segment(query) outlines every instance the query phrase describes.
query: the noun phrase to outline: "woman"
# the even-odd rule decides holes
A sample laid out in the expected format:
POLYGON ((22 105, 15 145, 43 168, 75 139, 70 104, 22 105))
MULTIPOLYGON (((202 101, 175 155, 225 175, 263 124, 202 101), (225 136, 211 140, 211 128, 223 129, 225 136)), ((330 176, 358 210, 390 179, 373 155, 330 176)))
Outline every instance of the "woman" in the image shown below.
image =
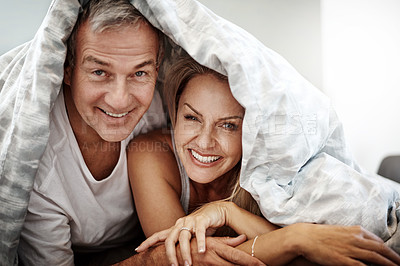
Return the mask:
POLYGON ((347 227, 307 224, 296 224, 281 229, 259 216, 260 212, 256 203, 249 194, 239 187, 239 173, 241 157, 241 130, 245 111, 232 95, 226 77, 196 63, 193 59, 186 58, 177 62, 171 69, 165 82, 165 94, 174 131, 162 130, 138 137, 130 143, 128 155, 128 166, 132 189, 139 218, 146 236, 153 235, 136 250, 140 252, 155 243, 166 239, 166 249, 171 265, 178 265, 175 252, 175 244, 179 239, 182 256, 186 264, 191 265, 190 240, 194 233, 197 237, 199 252, 205 252, 205 234, 213 234, 216 228, 226 225, 233 229, 237 234, 244 234, 251 240, 238 247, 270 265, 286 264, 301 256, 321 264, 345 264, 357 263, 356 258, 384 265, 393 265, 400 263, 400 257, 384 245, 381 239, 359 227, 347 227), (186 218, 180 218, 207 203, 214 201, 186 218))

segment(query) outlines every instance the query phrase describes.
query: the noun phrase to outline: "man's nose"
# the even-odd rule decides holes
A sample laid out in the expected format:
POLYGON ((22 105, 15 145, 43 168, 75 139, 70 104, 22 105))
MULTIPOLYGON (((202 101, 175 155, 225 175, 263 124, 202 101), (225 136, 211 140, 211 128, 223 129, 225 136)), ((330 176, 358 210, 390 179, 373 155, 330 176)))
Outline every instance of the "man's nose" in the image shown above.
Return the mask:
POLYGON ((105 99, 106 103, 116 110, 127 111, 126 108, 128 108, 131 102, 131 96, 129 90, 129 86, 128 82, 125 78, 121 77, 117 77, 114 81, 110 86, 109 90, 106 95, 105 99))

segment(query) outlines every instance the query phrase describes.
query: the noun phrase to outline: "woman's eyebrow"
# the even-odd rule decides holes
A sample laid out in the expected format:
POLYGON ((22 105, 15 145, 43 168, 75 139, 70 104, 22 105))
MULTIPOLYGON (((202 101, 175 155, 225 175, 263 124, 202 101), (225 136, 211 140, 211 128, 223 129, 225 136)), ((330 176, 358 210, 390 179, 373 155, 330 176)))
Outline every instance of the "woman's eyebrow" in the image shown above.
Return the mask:
POLYGON ((218 119, 220 121, 225 120, 238 119, 243 120, 243 117, 241 116, 227 116, 229 117, 225 117, 218 119))
POLYGON ((188 103, 184 103, 184 105, 185 105, 194 112, 198 115, 202 117, 202 114, 201 114, 194 108, 189 104, 188 103))
MULTIPOLYGON (((220 118, 217 120, 220 121, 234 119, 238 119, 243 120, 243 116, 237 115, 233 115, 235 116, 231 116, 220 118)), ((184 103, 185 107, 186 106, 198 115, 202 117, 202 114, 201 114, 193 107, 189 104, 188 103, 184 103)))

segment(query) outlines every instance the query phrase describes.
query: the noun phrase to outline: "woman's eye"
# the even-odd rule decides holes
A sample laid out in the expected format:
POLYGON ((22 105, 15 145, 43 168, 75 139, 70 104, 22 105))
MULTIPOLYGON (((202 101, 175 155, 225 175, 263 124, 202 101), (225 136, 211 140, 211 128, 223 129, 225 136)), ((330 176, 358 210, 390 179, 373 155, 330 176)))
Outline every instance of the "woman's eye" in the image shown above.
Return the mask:
POLYGON ((186 115, 184 116, 185 120, 194 121, 198 121, 198 119, 194 116, 190 115, 186 115))
POLYGON ((222 126, 223 128, 228 130, 232 130, 232 131, 237 129, 238 127, 238 126, 232 123, 224 123, 222 126))
POLYGON ((94 73, 92 74, 95 74, 97 76, 104 76, 105 74, 106 73, 102 70, 96 70, 92 72, 94 73))

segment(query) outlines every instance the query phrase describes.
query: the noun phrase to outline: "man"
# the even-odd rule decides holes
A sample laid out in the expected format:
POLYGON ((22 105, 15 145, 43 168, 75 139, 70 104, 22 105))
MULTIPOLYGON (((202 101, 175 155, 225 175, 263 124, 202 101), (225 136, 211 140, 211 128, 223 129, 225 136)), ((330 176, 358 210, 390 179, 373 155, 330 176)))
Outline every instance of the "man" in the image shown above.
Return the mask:
MULTIPOLYGON (((50 115, 50 135, 47 147, 39 165, 18 250, 20 261, 26 265, 69 265, 83 263, 95 253, 139 244, 143 237, 138 220, 135 214, 127 174, 125 147, 134 136, 165 124, 165 119, 160 97, 154 90, 162 54, 162 42, 159 34, 127 0, 94 0, 89 3, 80 16, 68 41, 68 53, 65 67, 64 84, 50 115)), ((235 260, 240 253, 235 253, 219 240, 209 240, 216 245, 210 244, 208 252, 198 258, 204 261, 210 257, 215 261, 221 261, 221 257, 236 263, 258 263, 255 259, 244 255, 243 259, 235 260)), ((127 262, 145 264, 149 261, 159 264, 166 261, 162 245, 148 253, 132 257, 127 262)), ((121 257, 107 261, 109 262, 119 261, 121 257)))
POLYGON ((123 245, 133 240, 142 238, 134 211, 127 174, 125 150, 126 145, 133 136, 160 126, 165 123, 160 97, 154 91, 161 55, 158 34, 150 24, 126 1, 92 1, 79 19, 69 40, 69 49, 65 72, 63 89, 60 93, 51 114, 50 133, 49 142, 38 169, 19 246, 19 255, 22 262, 28 265, 40 265, 45 263, 53 265, 73 265, 74 253, 95 252, 123 245))

